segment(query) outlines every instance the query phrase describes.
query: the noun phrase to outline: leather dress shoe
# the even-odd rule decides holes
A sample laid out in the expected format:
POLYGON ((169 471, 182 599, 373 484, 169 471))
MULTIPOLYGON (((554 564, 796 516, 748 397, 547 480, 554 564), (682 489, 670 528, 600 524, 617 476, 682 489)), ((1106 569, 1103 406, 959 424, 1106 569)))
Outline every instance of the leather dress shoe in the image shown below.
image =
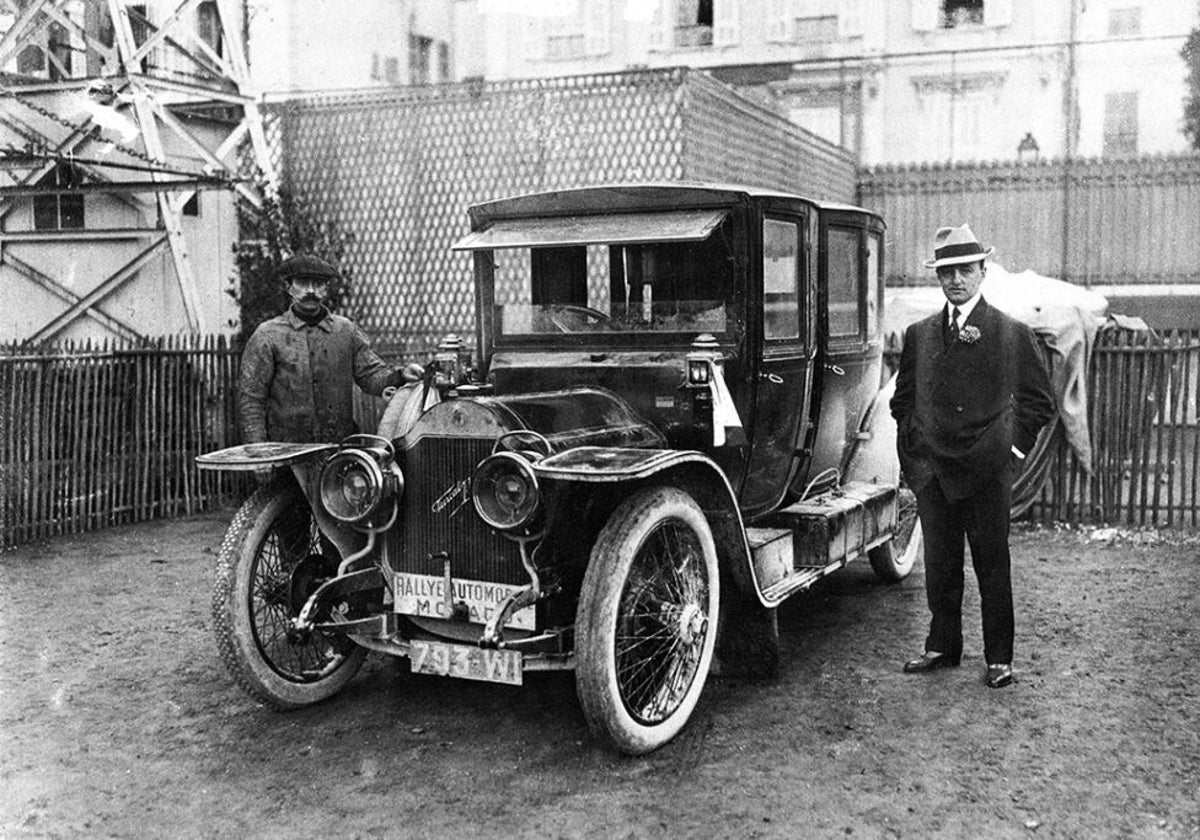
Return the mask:
POLYGON ((960 655, 927 651, 918 656, 904 663, 903 670, 907 673, 923 673, 945 667, 953 667, 959 665, 960 655))
POLYGON ((986 683, 989 688, 998 688, 1010 685, 1015 681, 1015 678, 1011 664, 987 665, 986 683))

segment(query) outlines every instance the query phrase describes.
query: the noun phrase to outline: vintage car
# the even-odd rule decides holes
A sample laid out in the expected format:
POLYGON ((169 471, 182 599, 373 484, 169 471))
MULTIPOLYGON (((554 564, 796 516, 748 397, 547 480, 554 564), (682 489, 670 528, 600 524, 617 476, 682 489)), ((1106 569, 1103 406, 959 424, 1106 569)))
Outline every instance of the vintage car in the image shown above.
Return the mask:
POLYGON ((201 466, 218 469, 280 468, 237 512, 218 555, 213 607, 218 648, 236 682, 256 698, 285 709, 327 699, 352 678, 369 650, 407 659, 414 672, 520 685, 527 671, 573 669, 584 715, 598 740, 619 751, 640 755, 666 743, 686 724, 710 673, 768 675, 778 666, 777 605, 855 558, 867 557, 880 578, 895 582, 909 573, 920 545, 912 497, 900 483, 881 347, 883 220, 869 211, 756 188, 641 184, 576 189, 497 200, 470 208, 471 233, 453 247, 473 253, 477 308, 476 354, 449 336, 427 368, 425 380, 395 393, 376 431, 333 444, 257 443, 200 456, 201 466))

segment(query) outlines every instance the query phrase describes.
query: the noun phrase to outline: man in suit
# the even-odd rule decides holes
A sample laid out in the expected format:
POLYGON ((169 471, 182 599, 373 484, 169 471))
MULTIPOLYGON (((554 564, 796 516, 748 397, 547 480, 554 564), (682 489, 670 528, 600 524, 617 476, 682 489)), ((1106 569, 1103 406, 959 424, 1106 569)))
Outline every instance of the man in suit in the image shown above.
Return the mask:
POLYGON ((989 305, 979 292, 993 248, 984 249, 968 226, 939 228, 934 237, 934 258, 924 263, 935 270, 948 304, 939 312, 906 328, 895 393, 890 405, 898 430, 897 445, 902 471, 915 494, 925 542, 926 591, 931 620, 923 654, 905 663, 905 672, 922 673, 959 664, 962 651, 961 605, 964 588, 964 537, 969 545, 980 592, 987 685, 996 688, 1011 684, 1014 626, 1009 544, 1011 489, 1016 469, 1032 447, 1042 426, 1055 414, 1055 401, 1039 346, 1030 328, 989 305))

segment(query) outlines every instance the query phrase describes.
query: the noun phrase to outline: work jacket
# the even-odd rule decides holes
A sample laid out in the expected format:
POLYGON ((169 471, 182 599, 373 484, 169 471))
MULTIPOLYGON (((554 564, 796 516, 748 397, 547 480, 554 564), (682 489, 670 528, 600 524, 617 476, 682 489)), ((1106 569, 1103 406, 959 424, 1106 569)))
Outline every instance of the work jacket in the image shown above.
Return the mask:
POLYGON ((402 373, 391 368, 371 348, 363 331, 346 317, 330 314, 315 324, 308 324, 290 310, 261 324, 250 337, 242 357, 239 408, 243 442, 337 442, 358 431, 353 417, 353 384, 357 384, 366 393, 378 395, 388 386, 401 384, 402 373))

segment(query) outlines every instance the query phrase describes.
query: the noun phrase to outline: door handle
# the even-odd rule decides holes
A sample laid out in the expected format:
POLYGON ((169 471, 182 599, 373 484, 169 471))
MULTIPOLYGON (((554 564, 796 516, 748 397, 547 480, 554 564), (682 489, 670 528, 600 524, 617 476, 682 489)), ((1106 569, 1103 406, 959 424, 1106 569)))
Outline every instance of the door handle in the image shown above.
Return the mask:
POLYGON ((760 373, 760 378, 768 381, 774 384, 783 384, 783 378, 776 374, 772 373, 760 373))
POLYGON ((824 369, 837 376, 845 376, 845 370, 841 367, 837 365, 829 364, 825 364, 824 369))

